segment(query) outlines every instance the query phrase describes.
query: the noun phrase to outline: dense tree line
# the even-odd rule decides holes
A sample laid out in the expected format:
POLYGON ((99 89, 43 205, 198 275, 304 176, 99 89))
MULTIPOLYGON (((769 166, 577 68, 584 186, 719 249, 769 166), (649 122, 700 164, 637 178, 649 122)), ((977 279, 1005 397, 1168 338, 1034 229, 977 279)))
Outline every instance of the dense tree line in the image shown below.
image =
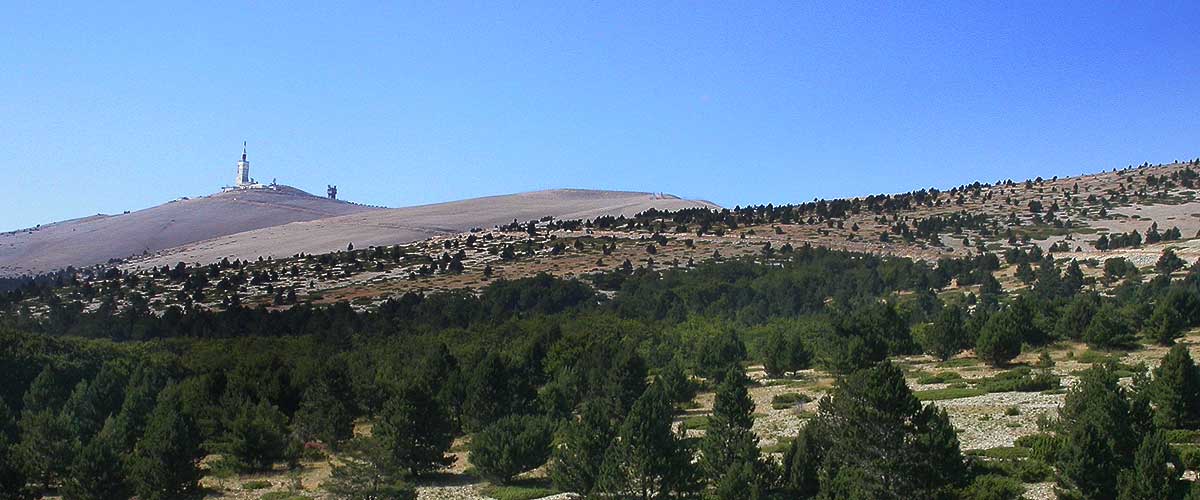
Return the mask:
MULTIPOLYGON (((1099 348, 1118 348, 1143 335, 1168 345, 1189 325, 1200 325, 1200 276, 1194 270, 1176 282, 1164 273, 1144 282, 1129 280, 1103 296, 1091 291, 1075 263, 1058 268, 1050 255, 1040 259, 1030 289, 1018 295, 1004 295, 991 272, 1000 265, 996 256, 943 260, 935 264, 803 247, 771 256, 706 263, 688 271, 644 268, 614 271, 589 283, 546 276, 493 283, 478 293, 405 294, 367 312, 341 304, 323 307, 300 305, 281 311, 235 307, 222 311, 171 309, 159 316, 136 304, 90 312, 61 303, 44 316, 8 313, 0 330, 0 371, 9 376, 0 396, 0 488, 15 499, 55 492, 67 498, 178 498, 196 493, 200 458, 216 452, 223 457, 208 467, 234 471, 262 471, 331 448, 342 456, 327 489, 349 497, 412 498, 411 482, 447 464, 453 438, 469 434, 472 465, 484 477, 501 484, 545 463, 556 486, 565 490, 630 498, 890 498, 982 496, 1009 486, 992 471, 964 458, 944 410, 918 403, 887 356, 925 351, 944 359, 970 347, 991 364, 1005 364, 1024 348, 1062 339, 1082 340, 1099 348), (751 430, 754 418, 741 365, 751 360, 762 362, 774 378, 817 364, 842 377, 781 462, 762 454, 751 430), (697 441, 671 430, 674 417, 702 384, 717 391, 706 437, 697 441), (371 422, 370 437, 353 437, 355 421, 371 422)), ((1095 410, 1069 396, 1054 457, 1064 490, 1079 491, 1153 491, 1159 486, 1140 481, 1160 460, 1162 445, 1143 430, 1187 428, 1200 422, 1200 374, 1178 348, 1148 381, 1127 392, 1097 374, 1076 390, 1120 408, 1095 410), (1093 486, 1077 471, 1083 461, 1110 455, 1115 483, 1093 486), (1072 425, 1076 422, 1137 422, 1100 428, 1072 425), (1105 410, 1106 419, 1078 417, 1105 410)))

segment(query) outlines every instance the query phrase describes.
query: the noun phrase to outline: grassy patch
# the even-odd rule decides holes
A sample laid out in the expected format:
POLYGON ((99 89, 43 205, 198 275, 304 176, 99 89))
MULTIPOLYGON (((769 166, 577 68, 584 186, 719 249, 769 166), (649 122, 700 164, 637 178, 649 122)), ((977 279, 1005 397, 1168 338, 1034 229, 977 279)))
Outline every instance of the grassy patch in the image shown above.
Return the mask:
POLYGON ((1166 430, 1166 438, 1169 443, 1182 443, 1193 444, 1200 443, 1200 431, 1183 429, 1166 430))
POLYGON ((766 453, 786 453, 790 448, 794 440, 790 439, 780 438, 774 445, 768 446, 763 448, 762 451, 766 453))
POLYGON ((1114 361, 1119 361, 1120 357, 1112 354, 1089 349, 1078 354, 1075 358, 1077 362, 1090 364, 1103 363, 1111 360, 1114 361))
POLYGON ((952 359, 941 363, 940 366, 948 368, 969 367, 978 365, 980 361, 973 358, 959 358, 957 359, 952 359))
POLYGON ((964 453, 967 455, 983 457, 995 459, 1020 459, 1029 457, 1029 449, 1021 447, 997 447, 997 448, 970 450, 964 453))
POLYGON ((241 484, 242 490, 256 490, 269 488, 272 484, 266 480, 253 480, 241 484))
POLYGON ((559 491, 550 488, 543 485, 536 485, 532 484, 528 485, 517 484, 515 485, 505 485, 501 486, 491 485, 481 489, 481 493, 486 496, 494 498, 498 500, 528 500, 545 497, 559 493, 559 491))
POLYGON ((954 388, 936 389, 917 391, 913 394, 921 401, 934 401, 972 397, 987 394, 985 390, 976 388, 962 387, 960 388, 954 388))
POLYGON ((306 496, 290 492, 282 491, 274 492, 267 493, 260 497, 260 500, 312 500, 311 497, 306 496))
POLYGON ((709 423, 709 416, 694 416, 686 419, 682 421, 681 426, 684 430, 707 430, 709 423))
POLYGON ((943 372, 922 375, 917 378, 917 382, 921 384, 928 384, 947 383, 951 381, 957 381, 962 379, 962 375, 954 371, 945 371, 943 372))

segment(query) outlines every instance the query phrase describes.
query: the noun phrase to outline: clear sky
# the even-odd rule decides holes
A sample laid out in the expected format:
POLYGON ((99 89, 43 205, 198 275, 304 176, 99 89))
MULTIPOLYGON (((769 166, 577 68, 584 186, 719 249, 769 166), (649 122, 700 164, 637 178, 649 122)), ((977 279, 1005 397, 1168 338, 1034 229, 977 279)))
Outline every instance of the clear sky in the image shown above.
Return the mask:
POLYGON ((249 141, 253 175, 322 194, 326 184, 338 184, 342 198, 393 207, 554 187, 655 190, 727 205, 791 202, 1001 179, 1059 175, 1200 156, 1200 2, 870 2, 870 7, 845 7, 846 2, 415 2, 0 2, 0 230, 75 217, 143 208, 176 198, 209 194, 232 181, 242 141, 249 141))

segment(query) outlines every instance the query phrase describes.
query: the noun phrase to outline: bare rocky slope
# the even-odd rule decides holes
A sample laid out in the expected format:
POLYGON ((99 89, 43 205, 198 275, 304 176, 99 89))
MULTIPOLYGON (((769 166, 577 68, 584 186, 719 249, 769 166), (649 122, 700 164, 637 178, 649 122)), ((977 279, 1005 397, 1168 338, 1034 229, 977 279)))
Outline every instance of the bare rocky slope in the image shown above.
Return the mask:
POLYGON ((99 215, 44 225, 33 229, 0 234, 0 276, 11 276, 51 271, 70 266, 87 266, 146 253, 151 253, 207 239, 283 224, 379 210, 373 208, 315 196, 295 188, 280 185, 277 190, 264 189, 227 192, 191 199, 181 199, 150 208, 119 215, 99 215))
POLYGON ((605 215, 630 216, 650 209, 675 210, 692 207, 720 208, 709 202, 641 192, 558 189, 478 198, 412 207, 366 211, 340 216, 274 226, 183 245, 130 261, 133 267, 172 265, 178 262, 209 263, 225 258, 234 259, 280 258, 302 253, 322 253, 344 249, 350 244, 360 248, 376 245, 404 244, 440 235, 455 234, 475 228, 489 228, 516 220, 522 222, 547 216, 559 219, 591 219, 605 215))

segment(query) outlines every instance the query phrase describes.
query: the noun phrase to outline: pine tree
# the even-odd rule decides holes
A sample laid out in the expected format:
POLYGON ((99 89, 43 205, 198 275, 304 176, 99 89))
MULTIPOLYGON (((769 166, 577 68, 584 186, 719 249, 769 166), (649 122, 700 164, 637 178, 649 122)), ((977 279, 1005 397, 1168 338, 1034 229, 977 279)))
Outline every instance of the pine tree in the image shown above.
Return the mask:
POLYGON ((71 424, 69 417, 51 410, 25 411, 19 423, 21 431, 21 437, 16 449, 17 460, 21 462, 25 473, 31 481, 37 482, 43 490, 66 477, 72 459, 78 451, 80 444, 71 424))
POLYGON ((120 500, 129 498, 130 492, 126 482, 120 453, 111 431, 112 427, 110 419, 109 424, 86 445, 75 458, 68 477, 63 483, 63 496, 65 500, 120 500))
POLYGON ((124 452, 132 451, 138 439, 142 436, 148 419, 155 407, 158 393, 157 384, 149 374, 147 370, 142 369, 135 372, 125 391, 124 399, 115 418, 112 431, 116 446, 124 452))
POLYGON ((637 401, 622 424, 615 440, 607 451, 601 470, 600 491, 623 498, 634 498, 644 500, 670 498, 675 495, 685 495, 696 490, 697 484, 691 462, 691 451, 682 437, 674 433, 671 426, 673 406, 658 384, 652 384, 637 401))
POLYGON ((1076 295, 1063 311, 1056 322, 1054 332, 1056 337, 1063 339, 1071 339, 1076 340, 1081 339, 1087 327, 1099 306, 1099 296, 1094 293, 1076 295))
POLYGON ((508 368, 497 353, 489 353, 475 368, 470 374, 466 384, 462 419, 464 428, 471 431, 480 430, 509 412, 510 408, 513 406, 508 389, 510 384, 508 368))
POLYGON ((1132 329, 1128 321, 1113 304, 1102 304, 1090 322, 1083 336, 1085 342, 1091 347, 1104 348, 1117 348, 1132 345, 1135 341, 1132 329))
POLYGON ((1003 366, 1017 356, 1021 351, 1023 325, 1019 324, 1017 319, 1010 309, 991 316, 979 333, 975 346, 976 355, 985 362, 993 366, 1003 366))
POLYGON ((21 500, 26 498, 26 490, 27 482, 25 474, 16 452, 16 444, 19 432, 16 419, 2 398, 0 398, 0 500, 21 500))
POLYGON ((1179 476, 1184 467, 1175 458, 1162 431, 1152 431, 1145 436, 1135 455, 1134 468, 1123 472, 1120 478, 1121 487, 1120 500, 1155 500, 1172 498, 1179 489, 1179 476))
POLYGON ((737 458, 734 454, 737 439, 743 437, 739 431, 749 429, 753 422, 753 402, 750 398, 746 386, 747 382, 743 373, 732 367, 718 386, 715 397, 713 411, 708 420, 708 428, 700 444, 701 456, 700 463, 707 477, 715 482, 732 466, 737 458))
POLYGON ((934 319, 932 323, 926 326, 917 337, 918 342, 926 353, 934 356, 942 360, 946 360, 956 354, 965 346, 967 340, 962 310, 956 306, 949 306, 943 308, 934 319))
POLYGON ((802 428, 784 456, 783 463, 783 482, 785 492, 795 498, 802 499, 815 498, 820 490, 819 478, 821 465, 824 460, 824 453, 828 446, 820 442, 820 438, 813 435, 809 428, 802 428))
POLYGON ((377 439, 355 438, 347 443, 339 457, 339 464, 333 466, 329 480, 321 485, 325 490, 333 494, 335 498, 354 500, 416 500, 417 496, 416 491, 402 480, 396 470, 389 462, 388 455, 377 439))
POLYGON ((1154 418, 1156 425, 1164 429, 1191 428, 1200 423, 1200 370, 1193 361, 1187 348, 1181 345, 1175 345, 1163 359, 1159 367, 1154 370, 1154 377, 1150 392, 1155 407, 1154 418))
POLYGON ((286 416, 276 407, 261 399, 257 404, 243 401, 238 405, 234 418, 228 423, 221 447, 225 460, 231 460, 238 469, 245 471, 266 471, 271 469, 274 463, 287 458, 289 439, 286 416))
POLYGON ((615 437, 615 429, 609 418, 609 413, 605 405, 595 401, 586 401, 581 407, 578 418, 563 426, 557 446, 553 449, 549 469, 549 475, 556 488, 588 496, 595 488, 598 481, 606 450, 615 437))
POLYGON ((335 397, 328 384, 323 379, 310 386, 304 391, 299 408, 294 419, 297 434, 304 440, 316 440, 334 446, 352 437, 353 431, 353 416, 342 399, 335 397))
POLYGON ((782 377, 787 373, 803 369, 809 366, 812 355, 798 335, 782 326, 775 326, 770 330, 763 346, 763 362, 767 375, 776 378, 782 377))
POLYGON ((498 484, 506 484, 519 474, 543 465, 549 459, 553 434, 553 425, 548 419, 538 416, 515 415, 502 418, 474 435, 470 444, 470 461, 484 478, 498 484))
POLYGON ((1059 435, 1064 437, 1061 450, 1056 456, 1057 485, 1068 494, 1081 495, 1085 498, 1112 498, 1116 492, 1118 471, 1132 465, 1132 458, 1137 447, 1137 435, 1134 431, 1124 390, 1119 385, 1113 367, 1105 365, 1094 365, 1083 373, 1079 380, 1069 391, 1059 412, 1059 435))
POLYGON ((1121 469, 1119 465, 1114 459, 1114 449, 1102 430, 1095 424, 1088 421, 1074 427, 1066 437, 1063 447, 1059 453, 1057 464, 1057 485, 1062 491, 1060 497, 1072 498, 1076 495, 1083 499, 1111 499, 1115 497, 1118 484, 1117 476, 1121 469))
POLYGON ((960 484, 963 478, 962 458, 957 439, 944 413, 933 407, 923 407, 908 388, 901 371, 888 361, 872 367, 855 372, 838 383, 832 392, 820 401, 818 413, 806 431, 820 436, 830 444, 825 450, 821 476, 822 494, 834 498, 867 498, 890 499, 914 498, 941 494, 945 489, 960 484))
POLYGON ((417 385, 403 388, 385 404, 374 432, 391 464, 415 476, 452 464, 454 458, 444 455, 449 449, 453 438, 451 422, 444 409, 425 387, 417 385))
POLYGON ((197 466, 203 455, 200 434, 192 417, 185 412, 179 388, 173 385, 165 388, 159 395, 154 409, 147 420, 144 435, 138 442, 131 460, 130 473, 138 497, 144 500, 168 500, 185 496, 197 488, 201 473, 197 466))
POLYGON ((1147 336, 1160 345, 1167 346, 1174 344, 1175 340, 1182 336, 1186 325, 1185 319, 1169 300, 1161 300, 1156 305, 1145 327, 1147 336))

